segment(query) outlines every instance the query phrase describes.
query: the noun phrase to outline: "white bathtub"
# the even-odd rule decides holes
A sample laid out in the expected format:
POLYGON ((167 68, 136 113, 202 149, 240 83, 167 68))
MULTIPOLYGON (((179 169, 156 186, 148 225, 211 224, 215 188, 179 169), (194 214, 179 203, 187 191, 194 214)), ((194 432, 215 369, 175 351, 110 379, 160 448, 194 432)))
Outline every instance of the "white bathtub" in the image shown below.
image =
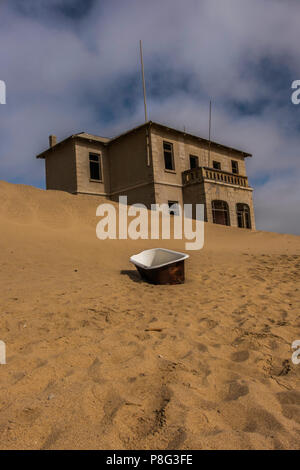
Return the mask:
POLYGON ((131 256, 130 260, 136 267, 144 279, 156 284, 178 284, 184 282, 184 260, 190 256, 183 253, 161 248, 155 248, 153 249, 145 250, 138 254, 131 256))

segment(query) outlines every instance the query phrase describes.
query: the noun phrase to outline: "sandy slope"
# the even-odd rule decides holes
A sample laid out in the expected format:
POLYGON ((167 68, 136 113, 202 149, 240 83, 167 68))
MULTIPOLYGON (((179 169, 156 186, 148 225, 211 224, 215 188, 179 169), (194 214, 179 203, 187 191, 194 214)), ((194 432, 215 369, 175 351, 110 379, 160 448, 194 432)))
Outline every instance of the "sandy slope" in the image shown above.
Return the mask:
POLYGON ((298 448, 300 443, 300 367, 291 362, 291 343, 300 337, 299 273, 300 259, 300 237, 205 225, 205 249, 191 253, 186 266, 187 282, 179 286, 154 286, 141 282, 128 260, 130 255, 146 248, 159 245, 181 250, 185 247, 181 241, 99 241, 95 235, 96 222, 95 209, 101 199, 39 190, 34 188, 0 182, 1 259, 0 266, 1 297, 0 320, 0 338, 7 344, 7 365, 0 365, 0 449, 104 448, 209 449, 298 448))

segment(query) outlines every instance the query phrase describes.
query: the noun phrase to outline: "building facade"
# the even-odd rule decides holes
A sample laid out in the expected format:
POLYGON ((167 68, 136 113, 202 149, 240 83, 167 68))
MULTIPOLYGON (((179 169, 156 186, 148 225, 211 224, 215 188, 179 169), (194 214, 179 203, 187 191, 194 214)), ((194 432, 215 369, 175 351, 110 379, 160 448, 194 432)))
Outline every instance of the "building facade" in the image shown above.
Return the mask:
POLYGON ((46 181, 46 188, 67 191, 74 194, 87 194, 104 196, 117 202, 120 195, 127 195, 128 204, 143 203, 149 208, 154 204, 166 203, 170 206, 175 204, 205 204, 205 221, 244 228, 255 229, 255 220, 252 194, 254 189, 249 185, 246 173, 245 159, 252 154, 235 149, 150 121, 115 138, 109 139, 85 133, 75 134, 57 144, 55 135, 49 137, 50 147, 36 157, 45 159, 46 181))

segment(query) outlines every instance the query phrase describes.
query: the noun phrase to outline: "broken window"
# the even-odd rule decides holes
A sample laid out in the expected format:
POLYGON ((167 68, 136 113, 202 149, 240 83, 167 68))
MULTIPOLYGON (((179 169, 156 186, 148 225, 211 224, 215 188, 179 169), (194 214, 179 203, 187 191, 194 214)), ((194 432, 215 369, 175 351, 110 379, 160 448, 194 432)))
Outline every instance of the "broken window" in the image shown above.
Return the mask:
POLYGON ((89 156, 90 178, 91 180, 102 181, 102 176, 101 159, 100 155, 91 153, 90 152, 89 156))
POLYGON ((174 159, 173 148, 173 144, 168 142, 163 142, 164 159, 165 163, 165 169, 168 170, 175 170, 174 159))
POLYGON ((221 170, 221 163, 217 161, 213 161, 213 168, 219 170, 221 170))
POLYGON ((251 224, 250 209, 248 205, 243 203, 238 203, 236 206, 238 227, 243 228, 251 229, 251 224))
POLYGON ((229 210, 227 202, 220 200, 215 200, 213 201, 212 202, 212 208, 213 222, 217 224, 227 225, 228 226, 230 225, 229 210))
POLYGON ((199 164, 198 166, 198 156, 190 155, 190 169, 198 168, 199 164))
POLYGON ((238 161, 233 160, 231 161, 232 169, 232 173, 237 174, 239 173, 238 162, 238 161))

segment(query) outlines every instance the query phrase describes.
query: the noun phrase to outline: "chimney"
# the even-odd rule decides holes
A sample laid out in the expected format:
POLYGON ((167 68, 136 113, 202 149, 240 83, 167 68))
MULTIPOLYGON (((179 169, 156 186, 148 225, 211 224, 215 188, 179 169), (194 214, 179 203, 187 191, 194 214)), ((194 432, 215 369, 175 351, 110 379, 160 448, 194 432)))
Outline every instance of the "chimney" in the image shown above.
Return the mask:
POLYGON ((49 146, 52 147, 55 145, 56 145, 57 141, 57 137, 54 135, 50 135, 49 138, 49 146))

